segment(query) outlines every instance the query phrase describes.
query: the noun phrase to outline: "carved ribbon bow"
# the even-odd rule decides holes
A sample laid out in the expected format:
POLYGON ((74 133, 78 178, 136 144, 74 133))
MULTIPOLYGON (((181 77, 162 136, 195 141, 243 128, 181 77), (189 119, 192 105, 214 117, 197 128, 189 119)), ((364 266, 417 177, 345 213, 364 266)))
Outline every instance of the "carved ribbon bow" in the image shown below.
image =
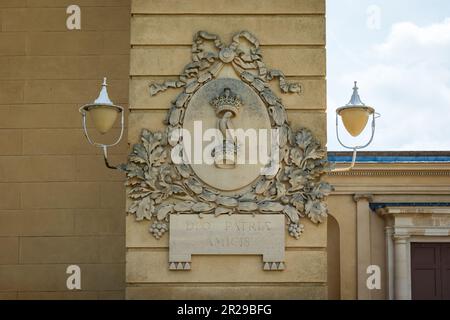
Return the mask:
POLYGON ((201 84, 210 80, 215 77, 222 68, 224 64, 230 63, 239 75, 245 80, 249 82, 256 82, 260 81, 260 85, 264 87, 264 82, 270 81, 275 78, 279 78, 279 86, 283 93, 296 93, 300 94, 302 90, 301 85, 297 83, 289 83, 282 72, 278 70, 268 69, 262 59, 259 41, 252 34, 247 31, 242 31, 234 35, 232 39, 232 43, 228 46, 224 45, 219 36, 204 31, 200 31, 195 34, 192 49, 192 62, 186 65, 178 80, 169 80, 162 83, 152 83, 150 86, 150 95, 153 96, 170 88, 180 88, 184 87, 187 93, 194 92, 201 84), (248 41, 246 46, 241 41, 242 38, 248 41), (208 42, 213 42, 213 46, 208 46, 208 42))

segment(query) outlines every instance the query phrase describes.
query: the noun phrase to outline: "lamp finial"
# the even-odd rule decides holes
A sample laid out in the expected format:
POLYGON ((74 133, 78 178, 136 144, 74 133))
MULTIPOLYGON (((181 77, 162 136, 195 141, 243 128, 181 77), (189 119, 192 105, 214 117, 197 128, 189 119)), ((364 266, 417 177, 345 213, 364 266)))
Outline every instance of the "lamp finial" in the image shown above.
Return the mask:
POLYGON ((98 97, 94 102, 95 104, 108 105, 114 105, 112 101, 110 99, 107 90, 107 79, 105 76, 103 79, 102 87, 100 93, 98 97))
POLYGON ((364 106, 366 105, 362 102, 358 92, 359 88, 357 86, 357 81, 354 81, 354 85, 353 92, 351 99, 347 105, 348 106, 364 106))

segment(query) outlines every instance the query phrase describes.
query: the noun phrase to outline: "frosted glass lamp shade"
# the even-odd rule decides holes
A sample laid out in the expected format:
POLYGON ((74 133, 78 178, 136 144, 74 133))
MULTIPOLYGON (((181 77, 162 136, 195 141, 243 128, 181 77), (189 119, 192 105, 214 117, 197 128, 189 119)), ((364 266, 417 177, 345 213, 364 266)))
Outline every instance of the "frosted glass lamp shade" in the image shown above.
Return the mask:
POLYGON ((370 107, 364 106, 354 106, 350 107, 344 107, 337 110, 338 115, 341 116, 344 126, 350 135, 356 137, 360 135, 363 131, 367 125, 370 116, 374 113, 374 109, 370 107))
POLYGON ((119 112, 120 114, 120 109, 113 106, 107 105, 95 105, 87 109, 91 117, 93 123, 95 127, 101 134, 105 134, 110 131, 117 119, 119 112))

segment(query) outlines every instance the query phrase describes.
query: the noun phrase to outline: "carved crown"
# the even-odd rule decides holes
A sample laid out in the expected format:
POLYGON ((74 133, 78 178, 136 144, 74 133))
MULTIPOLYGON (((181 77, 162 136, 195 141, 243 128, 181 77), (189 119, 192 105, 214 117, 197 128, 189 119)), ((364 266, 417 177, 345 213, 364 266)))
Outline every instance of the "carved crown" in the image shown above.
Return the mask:
POLYGON ((235 94, 232 92, 230 88, 225 88, 220 96, 217 97, 213 99, 210 103, 210 104, 216 108, 216 113, 219 114, 226 112, 230 112, 234 115, 238 114, 239 109, 242 104, 242 100, 235 94))

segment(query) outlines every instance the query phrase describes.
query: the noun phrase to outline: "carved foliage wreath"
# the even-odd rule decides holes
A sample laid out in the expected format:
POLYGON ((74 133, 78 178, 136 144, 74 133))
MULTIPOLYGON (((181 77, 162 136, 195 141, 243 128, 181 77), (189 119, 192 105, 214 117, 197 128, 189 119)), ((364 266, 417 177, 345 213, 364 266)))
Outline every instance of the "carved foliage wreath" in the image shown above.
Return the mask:
POLYGON ((322 223, 327 216, 327 207, 324 199, 332 192, 332 187, 321 179, 328 169, 325 151, 309 130, 305 129, 293 132, 288 124, 285 109, 280 99, 276 97, 268 86, 268 82, 277 77, 283 93, 301 93, 301 85, 294 83, 288 83, 281 71, 267 69, 263 62, 258 40, 246 30, 235 35, 230 46, 225 46, 218 36, 201 31, 195 35, 192 50, 192 62, 187 65, 178 80, 168 81, 161 84, 151 84, 149 93, 153 96, 170 88, 184 88, 183 92, 174 100, 166 119, 167 129, 163 132, 153 133, 145 129, 142 131, 140 143, 134 145, 127 164, 120 166, 127 176, 128 195, 132 202, 127 212, 135 215, 137 221, 148 220, 153 222, 148 230, 158 239, 168 230, 168 222, 171 214, 213 214, 217 216, 228 214, 286 214, 290 236, 298 239, 304 230, 300 219, 306 217, 315 223, 322 223), (181 146, 181 141, 170 141, 172 131, 182 128, 184 113, 192 96, 202 85, 216 78, 224 64, 231 64, 241 79, 257 92, 266 105, 273 128, 278 128, 280 133, 280 169, 275 176, 261 176, 247 192, 233 196, 224 196, 217 190, 202 183, 187 164, 177 165, 171 162, 171 150, 181 146), (215 50, 211 52, 205 44, 212 40, 215 50), (242 37, 247 41, 248 48, 241 43, 242 37))

